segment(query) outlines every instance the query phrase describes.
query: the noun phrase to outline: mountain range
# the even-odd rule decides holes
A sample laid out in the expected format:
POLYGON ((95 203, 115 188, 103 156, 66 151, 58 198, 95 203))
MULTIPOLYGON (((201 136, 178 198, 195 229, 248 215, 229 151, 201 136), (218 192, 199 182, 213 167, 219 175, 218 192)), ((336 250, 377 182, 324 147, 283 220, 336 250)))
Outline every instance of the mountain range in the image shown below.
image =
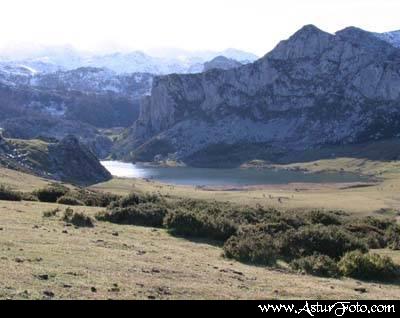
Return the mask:
POLYGON ((336 145, 348 145, 400 137, 400 31, 376 33, 350 27, 332 34, 323 31, 312 25, 306 25, 260 59, 249 53, 233 50, 193 53, 180 50, 167 50, 163 54, 155 51, 152 56, 139 51, 135 52, 93 55, 77 52, 72 49, 43 51, 28 57, 21 55, 17 58, 3 57, 0 63, 0 127, 7 138, 39 138, 60 140, 73 133, 99 157, 104 158, 111 154, 116 159, 145 161, 171 157, 195 165, 209 166, 219 163, 227 164, 227 157, 236 165, 255 158, 277 160, 289 152, 299 152, 336 145))
POLYGON ((332 34, 323 31, 312 25, 306 25, 287 40, 280 42, 272 51, 253 63, 227 70, 215 69, 197 74, 173 74, 154 78, 151 94, 142 101, 140 115, 127 137, 118 147, 119 155, 131 160, 151 161, 155 155, 167 157, 172 155, 191 164, 208 165, 213 161, 224 162, 233 154, 226 149, 243 149, 245 156, 239 160, 254 159, 256 153, 250 149, 266 149, 263 155, 268 158, 281 156, 286 153, 337 145, 352 144, 400 137, 400 50, 398 44, 398 32, 381 34, 371 33, 355 27, 350 27, 332 34))
POLYGON ((34 52, 22 53, 17 54, 9 51, 0 53, 0 61, 3 65, 11 67, 21 67, 33 74, 38 73, 52 73, 58 71, 65 71, 85 67, 100 68, 104 68, 119 74, 128 73, 150 73, 156 75, 175 73, 186 73, 201 72, 203 64, 213 59, 218 56, 222 56, 243 63, 249 63, 255 61, 258 57, 254 54, 234 49, 228 49, 220 52, 206 51, 192 52, 174 49, 176 50, 169 49, 169 53, 161 54, 160 51, 156 51, 156 56, 149 55, 141 51, 116 52, 107 54, 80 52, 69 47, 63 48, 47 48, 37 49, 34 52))

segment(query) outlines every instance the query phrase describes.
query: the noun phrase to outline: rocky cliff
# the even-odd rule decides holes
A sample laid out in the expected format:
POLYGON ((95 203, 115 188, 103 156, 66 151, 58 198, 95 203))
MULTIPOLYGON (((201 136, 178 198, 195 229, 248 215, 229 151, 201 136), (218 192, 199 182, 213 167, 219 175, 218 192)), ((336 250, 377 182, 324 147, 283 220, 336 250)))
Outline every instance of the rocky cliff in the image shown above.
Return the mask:
POLYGON ((48 151, 49 155, 49 159, 51 163, 50 172, 54 178, 79 184, 92 184, 102 182, 111 179, 111 175, 100 163, 94 154, 85 146, 80 143, 76 137, 71 135, 66 137, 59 142, 54 144, 49 144, 48 151))
POLYGON ((227 58, 223 56, 219 56, 215 58, 208 62, 204 63, 204 71, 208 71, 214 69, 219 69, 226 70, 238 67, 242 65, 243 64, 235 60, 227 58))
POLYGON ((6 139, 0 136, 0 166, 33 174, 43 177, 72 183, 82 185, 87 185, 101 182, 109 180, 111 177, 110 173, 102 166, 94 154, 87 147, 80 143, 76 137, 70 135, 58 142, 46 142, 38 140, 6 139))
POLYGON ((287 40, 281 42, 269 53, 254 63, 227 70, 212 70, 201 74, 164 76, 154 78, 151 96, 143 99, 140 116, 127 137, 118 147, 119 155, 138 160, 149 160, 153 155, 173 153, 180 159, 189 159, 218 145, 232 145, 263 144, 287 151, 300 150, 327 145, 359 143, 364 141, 400 137, 400 50, 394 46, 371 33, 353 27, 347 28, 334 34, 327 33, 311 25, 306 25, 287 40))

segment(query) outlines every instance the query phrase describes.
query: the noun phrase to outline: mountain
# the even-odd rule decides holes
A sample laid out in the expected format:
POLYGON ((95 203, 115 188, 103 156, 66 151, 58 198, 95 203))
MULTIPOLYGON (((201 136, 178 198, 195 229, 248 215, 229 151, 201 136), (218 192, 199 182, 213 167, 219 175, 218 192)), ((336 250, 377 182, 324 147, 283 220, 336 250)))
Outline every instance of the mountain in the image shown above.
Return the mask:
POLYGON ((243 64, 235 60, 227 58, 223 56, 219 56, 208 62, 204 63, 204 71, 208 71, 214 69, 219 69, 226 70, 238 67, 242 65, 243 64))
POLYGON ((139 101, 123 95, 111 92, 95 92, 68 90, 64 89, 56 90, 37 88, 29 86, 9 86, 0 83, 0 110, 2 114, 0 118, 0 127, 3 120, 10 118, 25 116, 26 117, 38 115, 64 119, 80 121, 101 128, 105 128, 130 126, 137 117, 139 110, 139 101))
POLYGON ((350 27, 332 34, 323 31, 312 25, 306 25, 287 40, 280 42, 270 53, 253 63, 227 70, 213 70, 198 74, 174 74, 154 78, 151 95, 143 99, 139 118, 131 129, 126 139, 115 147, 115 151, 119 156, 134 160, 152 160, 155 155, 167 155, 173 153, 177 158, 193 164, 204 165, 210 164, 213 156, 219 158, 221 163, 229 161, 231 154, 227 149, 242 149, 246 159, 255 159, 254 145, 261 145, 270 153, 280 154, 333 145, 358 143, 383 139, 400 137, 400 50, 373 34, 354 27, 350 27))
POLYGON ((85 145, 100 158, 104 158, 108 156, 112 147, 112 140, 100 130, 93 126, 76 120, 70 120, 34 114, 19 116, 2 120, 0 123, 4 136, 9 138, 26 139, 38 139, 56 141, 60 140, 69 135, 74 135, 78 136, 79 141, 85 145))
POLYGON ((228 49, 220 52, 206 51, 197 51, 191 52, 183 50, 175 49, 166 50, 162 53, 154 50, 155 55, 147 54, 141 51, 116 52, 107 54, 81 52, 67 46, 68 47, 41 47, 24 50, 3 52, 3 56, 0 55, 1 64, 26 67, 36 73, 53 73, 59 71, 63 71, 74 70, 78 68, 104 68, 119 74, 132 73, 168 74, 177 73, 188 73, 199 70, 196 66, 198 66, 218 56, 222 56, 239 61, 243 64, 252 62, 258 58, 255 54, 233 49, 228 49))
POLYGON ((376 36, 381 39, 391 44, 396 47, 400 48, 400 30, 395 31, 382 33, 375 33, 376 36))
POLYGON ((86 147, 79 142, 77 138, 71 135, 64 138, 58 142, 46 142, 39 140, 7 140, 0 135, 0 165, 9 168, 34 174, 39 176, 81 185, 86 185, 106 181, 111 179, 111 175, 100 163, 94 154, 86 147))
POLYGON ((29 79, 29 85, 36 88, 40 88, 49 90, 68 91, 80 91, 90 93, 114 93, 129 98, 133 100, 138 99, 150 93, 153 75, 146 73, 132 73, 118 74, 107 69, 90 67, 83 67, 68 71, 59 71, 47 74, 37 74, 29 79))

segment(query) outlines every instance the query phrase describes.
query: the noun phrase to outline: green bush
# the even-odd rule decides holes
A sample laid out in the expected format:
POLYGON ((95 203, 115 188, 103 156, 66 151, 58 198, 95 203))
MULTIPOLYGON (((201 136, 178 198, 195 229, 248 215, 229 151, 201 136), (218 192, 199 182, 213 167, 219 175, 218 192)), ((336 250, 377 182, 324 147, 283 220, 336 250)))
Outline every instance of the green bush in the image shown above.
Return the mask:
POLYGON ((59 204, 75 206, 81 206, 86 205, 81 201, 79 201, 79 200, 68 195, 65 195, 57 199, 57 203, 59 204))
POLYGON ((294 228, 290 226, 284 221, 280 221, 278 222, 267 223, 263 223, 252 225, 247 225, 241 226, 240 230, 240 234, 243 236, 256 236, 260 234, 266 234, 270 235, 274 237, 283 233, 284 233, 290 229, 294 228))
POLYGON ((68 188, 62 185, 55 184, 45 188, 34 191, 34 195, 42 202, 46 202, 53 203, 57 202, 58 199, 66 194, 69 190, 68 188))
POLYGON ((195 213, 184 210, 175 210, 175 211, 168 213, 164 220, 164 226, 170 230, 174 234, 183 236, 207 238, 224 241, 234 234, 236 233, 237 227, 233 222, 222 216, 214 216, 203 213, 195 213))
POLYGON ((306 219, 312 224, 322 224, 327 226, 330 225, 340 225, 342 221, 341 220, 337 213, 333 212, 326 212, 318 210, 313 210, 315 211, 311 211, 306 215, 306 219))
POLYGON ((381 248, 386 247, 387 243, 385 236, 385 232, 382 230, 369 224, 363 223, 359 221, 354 222, 345 226, 346 229, 365 243, 370 248, 381 248))
POLYGON ((22 199, 22 194, 19 192, 11 190, 12 189, 8 187, 3 185, 0 185, 0 200, 11 201, 21 201, 22 199))
POLYGON ((395 223, 393 220, 387 219, 380 219, 372 217, 365 217, 365 218, 353 220, 344 226, 346 230, 347 230, 367 244, 369 248, 383 248, 387 247, 388 243, 388 238, 386 233, 391 226, 395 223))
POLYGON ((132 193, 128 195, 123 197, 116 200, 110 204, 110 208, 114 208, 117 207, 123 208, 137 205, 143 203, 160 203, 162 200, 159 196, 151 194, 144 194, 132 193))
POLYGON ((389 257, 381 256, 377 254, 366 253, 366 254, 359 251, 351 251, 353 252, 346 253, 338 263, 339 269, 342 275, 358 279, 382 281, 387 281, 400 278, 400 274, 399 267, 393 263, 393 262, 389 257))
POLYGON ((336 259, 341 257, 346 252, 359 249, 359 250, 366 251, 367 247, 358 239, 349 233, 336 226, 310 225, 308 226, 304 226, 298 229, 292 229, 286 232, 278 238, 278 244, 281 254, 290 259, 313 255, 315 253, 329 256, 336 259))
POLYGON ((78 212, 74 212, 71 208, 67 208, 65 211, 62 219, 66 222, 74 225, 77 227, 94 227, 94 223, 92 218, 82 213, 78 212))
POLYGON ((306 273, 312 275, 326 277, 339 277, 339 270, 337 264, 333 259, 326 255, 314 254, 315 255, 308 256, 301 258, 293 260, 290 264, 291 268, 297 271, 305 272, 306 273))
POLYGON ((229 258, 235 259, 239 261, 256 264, 263 265, 274 265, 278 256, 278 252, 274 244, 274 240, 272 236, 266 234, 254 236, 244 235, 235 235, 226 241, 223 247, 224 255, 229 258))
POLYGON ((163 227, 163 220, 167 213, 167 210, 164 206, 153 203, 141 203, 136 205, 122 208, 118 207, 98 214, 97 213, 96 218, 101 221, 108 221, 113 223, 122 224, 126 224, 144 226, 159 227, 163 227))
POLYGON ((110 205, 112 203, 120 199, 122 197, 117 195, 109 193, 106 193, 95 191, 84 189, 78 189, 80 190, 76 190, 68 192, 67 196, 75 199, 79 201, 83 202, 84 205, 89 206, 102 207, 106 207, 110 205))
POLYGON ((400 250, 400 226, 396 224, 392 224, 386 231, 385 233, 385 237, 387 244, 387 246, 391 249, 396 250, 400 250))

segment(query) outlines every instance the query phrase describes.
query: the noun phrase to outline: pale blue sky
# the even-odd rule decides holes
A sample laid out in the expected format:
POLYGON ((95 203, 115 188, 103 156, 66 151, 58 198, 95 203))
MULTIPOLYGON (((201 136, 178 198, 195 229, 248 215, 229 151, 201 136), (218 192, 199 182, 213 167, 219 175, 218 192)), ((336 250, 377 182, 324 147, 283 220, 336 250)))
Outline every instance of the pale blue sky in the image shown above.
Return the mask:
POLYGON ((329 32, 333 32, 346 26, 352 25, 379 32, 400 29, 400 0, 337 0, 333 1, 321 0, 202 0, 50 0, 0 0, 0 47, 14 46, 21 43, 30 43, 50 45, 59 45, 70 44, 79 49, 146 49, 158 47, 174 47, 192 50, 220 50, 231 47, 247 50, 262 55, 274 47, 279 40, 286 38, 303 25, 312 23, 329 32))

